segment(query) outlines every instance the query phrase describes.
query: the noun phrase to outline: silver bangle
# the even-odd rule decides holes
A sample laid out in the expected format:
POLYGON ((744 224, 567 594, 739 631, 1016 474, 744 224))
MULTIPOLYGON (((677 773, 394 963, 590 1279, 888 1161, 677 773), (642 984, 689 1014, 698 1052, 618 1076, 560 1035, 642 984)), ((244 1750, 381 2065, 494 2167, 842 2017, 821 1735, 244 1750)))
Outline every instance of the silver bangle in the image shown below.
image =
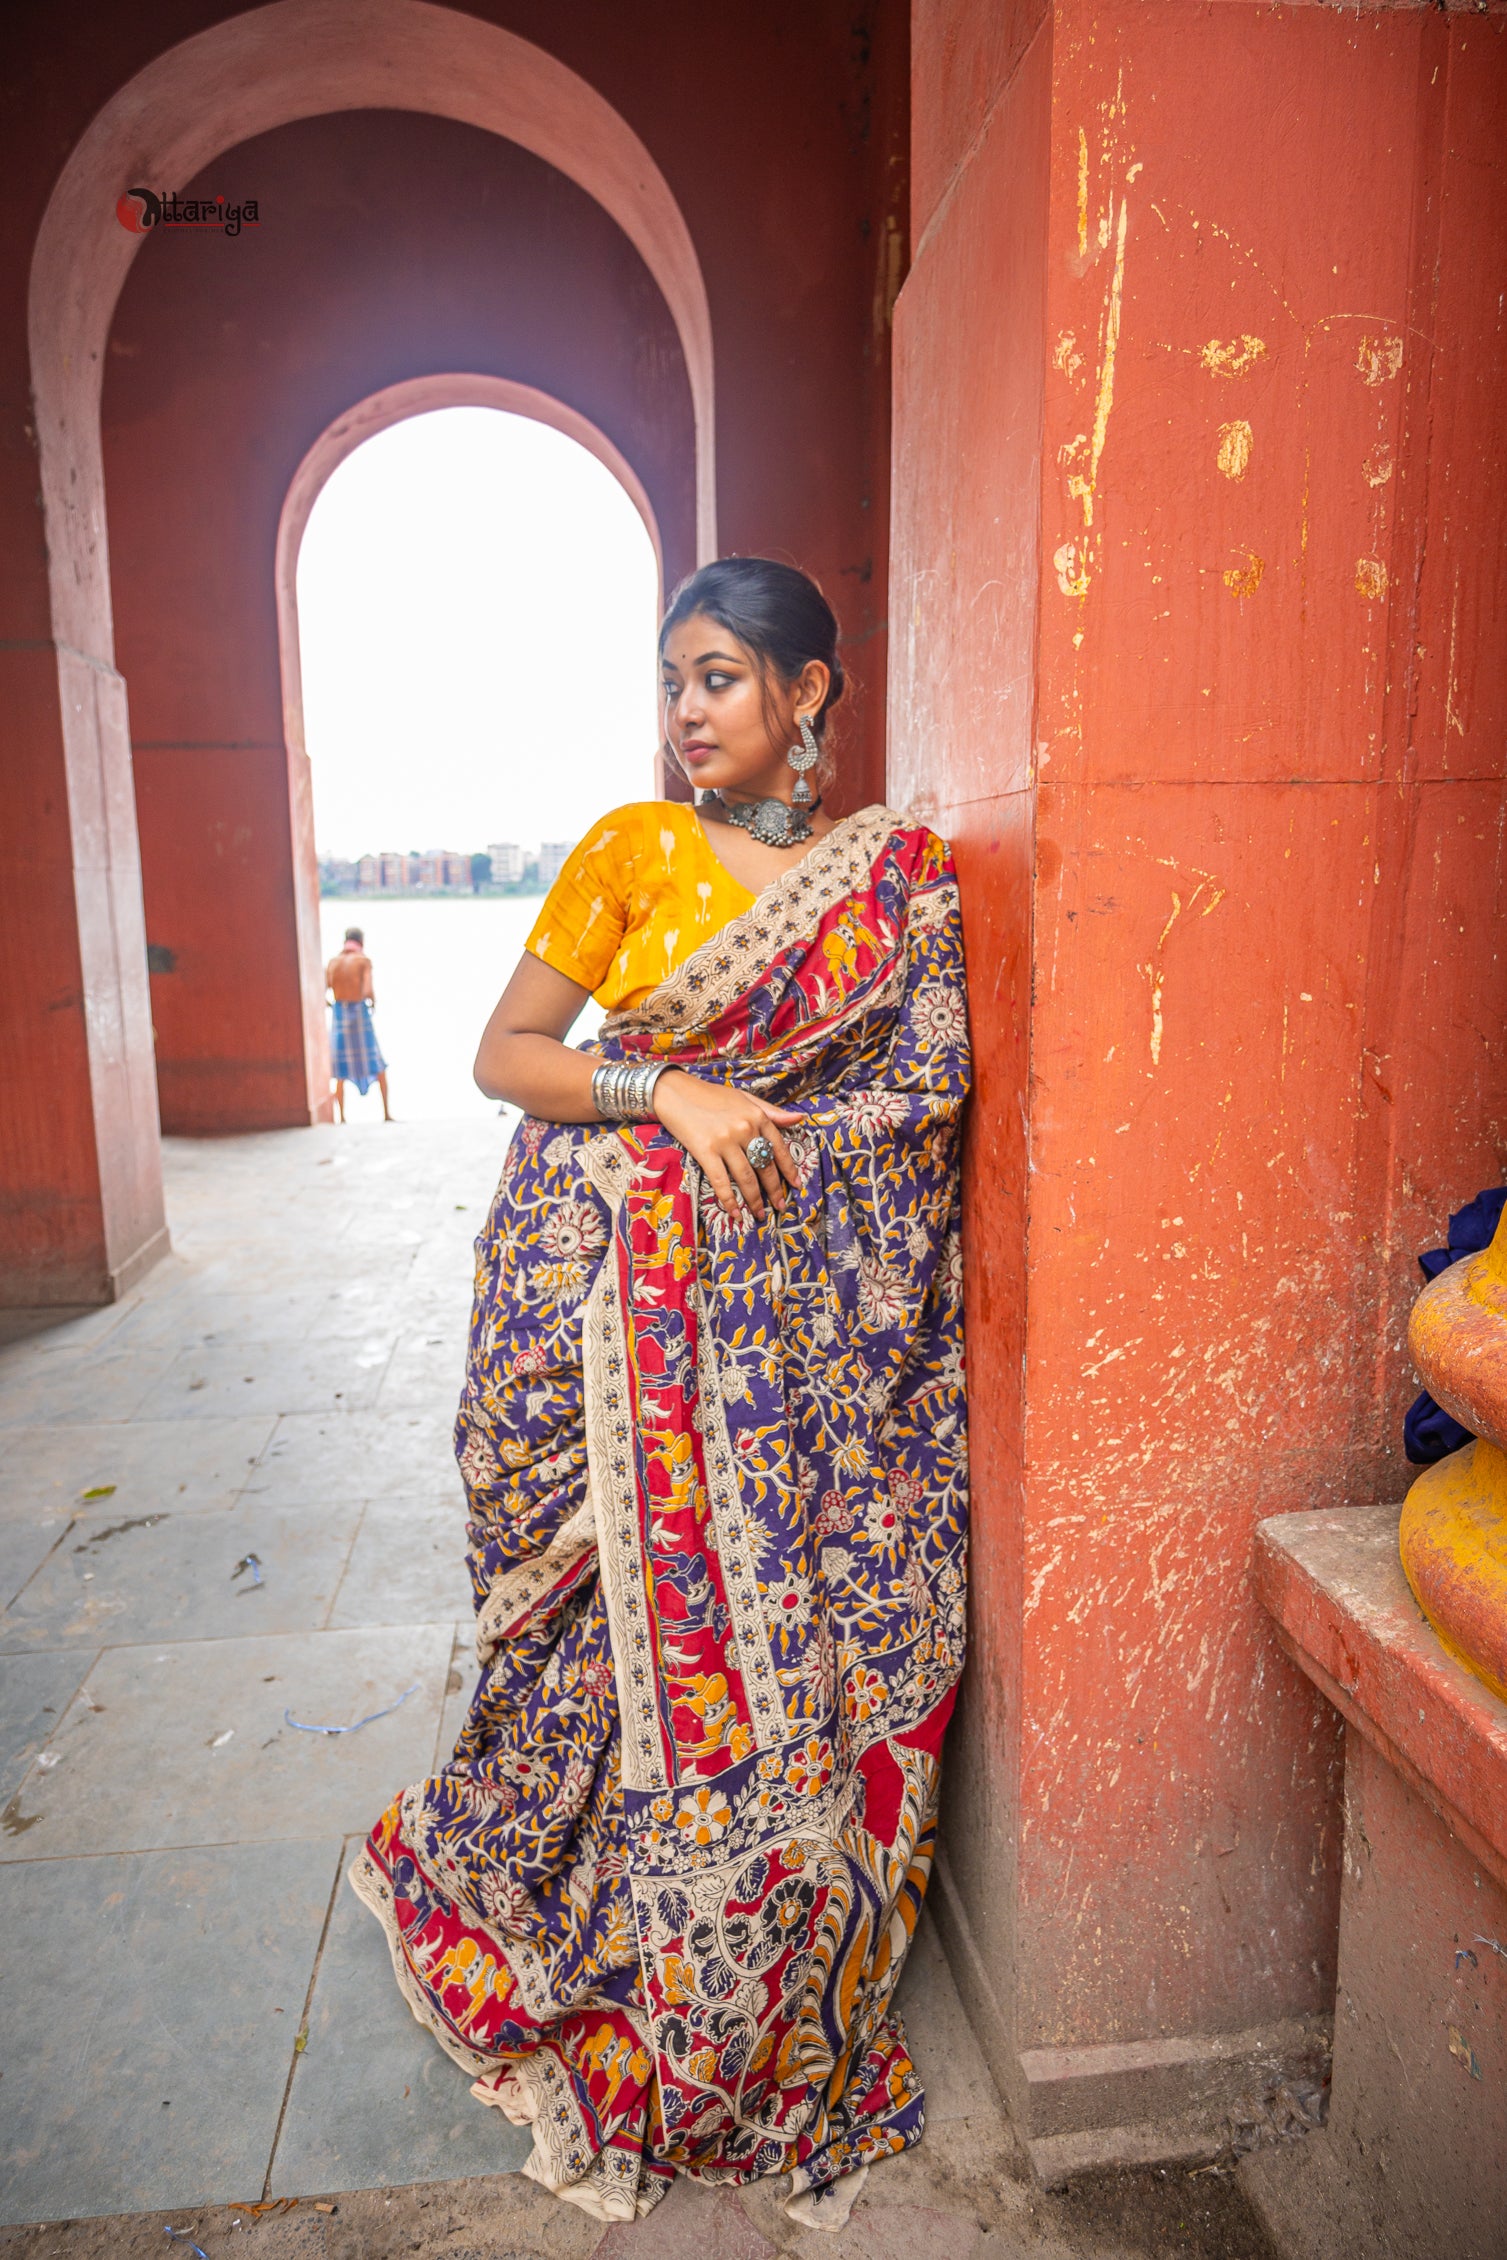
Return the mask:
POLYGON ((667 1063, 625 1061, 606 1063, 594 1071, 592 1082, 592 1102, 599 1116, 605 1121, 644 1122, 655 1119, 652 1101, 654 1089, 667 1063))

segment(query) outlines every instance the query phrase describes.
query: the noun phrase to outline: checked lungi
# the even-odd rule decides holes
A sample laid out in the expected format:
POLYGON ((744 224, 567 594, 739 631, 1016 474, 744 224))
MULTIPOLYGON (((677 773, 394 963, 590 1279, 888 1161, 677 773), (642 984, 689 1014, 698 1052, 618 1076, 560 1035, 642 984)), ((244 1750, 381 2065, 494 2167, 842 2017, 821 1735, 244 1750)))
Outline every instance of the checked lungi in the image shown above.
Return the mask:
POLYGON ((387 1066, 377 1037, 370 1001, 335 1001, 332 1006, 331 1068, 334 1079, 354 1083, 362 1096, 387 1066))

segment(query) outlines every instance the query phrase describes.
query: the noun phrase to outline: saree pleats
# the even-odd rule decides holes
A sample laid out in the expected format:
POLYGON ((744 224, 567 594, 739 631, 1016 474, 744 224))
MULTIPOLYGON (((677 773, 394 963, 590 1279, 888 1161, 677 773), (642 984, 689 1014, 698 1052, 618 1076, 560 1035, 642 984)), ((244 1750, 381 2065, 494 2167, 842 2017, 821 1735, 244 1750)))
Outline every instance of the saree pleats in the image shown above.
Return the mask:
POLYGON ((467 1492, 481 1678, 454 1755, 441 1774, 404 1792, 376 1824, 352 1881, 385 1924, 405 1997, 492 2103, 534 2128, 534 2177, 605 2219, 647 2211, 677 2170, 736 2180, 786 2171, 815 2186, 918 2139, 923 2099, 890 2001, 927 1888, 944 1729, 962 1661, 967 1490, 956 1153, 969 1054, 956 888, 942 843, 880 809, 845 822, 602 1040, 609 1056, 658 1056, 800 1110, 798 1190, 762 1224, 725 1219, 685 1152, 663 1131, 520 1125, 478 1251, 476 1304, 456 1445, 467 1492))

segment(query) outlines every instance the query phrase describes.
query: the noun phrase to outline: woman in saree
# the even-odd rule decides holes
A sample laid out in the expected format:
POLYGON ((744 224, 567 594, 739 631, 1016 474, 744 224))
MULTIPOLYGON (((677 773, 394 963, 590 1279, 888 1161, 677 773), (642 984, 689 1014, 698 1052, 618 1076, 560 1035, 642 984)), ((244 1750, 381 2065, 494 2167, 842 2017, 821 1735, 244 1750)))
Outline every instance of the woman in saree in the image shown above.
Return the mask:
POLYGON ((481 1042, 477 1082, 524 1109, 477 1252, 475 1310, 455 1442, 466 1489, 481 1678, 451 1761, 382 1814, 352 1875, 384 1926, 405 1998, 490 2104, 533 2131, 527 2174, 603 2220, 647 2213, 679 2172, 718 2182, 787 2174, 794 2217, 840 2227, 867 2167, 919 2139, 924 2103, 892 1999, 931 1867, 942 1739, 962 1661, 967 1511, 957 1151, 970 1059, 956 884, 944 843, 881 806, 833 821, 823 806, 826 723, 844 687, 832 610, 806 575, 763 559, 727 559, 699 571, 674 595, 661 635, 667 745, 703 799, 628 805, 602 819, 562 870, 481 1042), (598 1042, 575 1050, 563 1038, 591 993, 608 1009, 598 1042))

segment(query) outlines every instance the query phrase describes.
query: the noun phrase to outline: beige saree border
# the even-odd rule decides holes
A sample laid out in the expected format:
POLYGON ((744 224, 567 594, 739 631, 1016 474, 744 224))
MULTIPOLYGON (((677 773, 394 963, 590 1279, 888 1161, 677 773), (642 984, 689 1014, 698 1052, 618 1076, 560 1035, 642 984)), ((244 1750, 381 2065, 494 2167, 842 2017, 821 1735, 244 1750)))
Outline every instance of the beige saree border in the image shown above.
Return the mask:
MULTIPOLYGON (((758 1583, 758 1550, 742 1494, 727 1424, 716 1345, 698 1272, 694 1293, 697 1333, 698 1421, 713 1529, 731 1621, 734 1649, 759 1751, 772 1749, 788 1739, 789 1727, 758 1583)), ((692 1184, 693 1215, 697 1205, 692 1184)))
POLYGON ((656 1700, 653 1643, 644 1591, 636 1488, 632 1400, 614 1244, 604 1257, 587 1303, 582 1340, 585 1421, 590 1489, 596 1501, 598 1559, 612 1652, 622 1734, 621 1759, 623 1788, 652 1793, 669 1787, 656 1700))

